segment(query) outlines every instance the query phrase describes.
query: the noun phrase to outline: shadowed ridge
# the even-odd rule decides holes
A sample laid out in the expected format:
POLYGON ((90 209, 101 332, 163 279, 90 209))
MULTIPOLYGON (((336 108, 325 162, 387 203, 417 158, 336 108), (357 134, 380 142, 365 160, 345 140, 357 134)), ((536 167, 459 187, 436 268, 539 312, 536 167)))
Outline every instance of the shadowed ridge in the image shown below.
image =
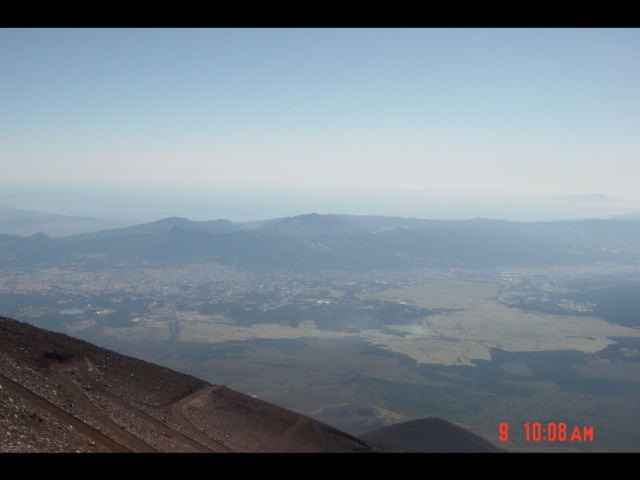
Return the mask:
POLYGON ((331 425, 340 430, 356 436, 389 425, 409 421, 408 417, 375 406, 362 404, 336 404, 324 407, 312 412, 306 413, 311 417, 326 424, 331 425))
POLYGON ((434 453, 498 453, 503 452, 483 438, 453 423, 437 417, 431 417, 395 424, 377 429, 358 436, 363 440, 372 444, 393 447, 415 452, 434 453))

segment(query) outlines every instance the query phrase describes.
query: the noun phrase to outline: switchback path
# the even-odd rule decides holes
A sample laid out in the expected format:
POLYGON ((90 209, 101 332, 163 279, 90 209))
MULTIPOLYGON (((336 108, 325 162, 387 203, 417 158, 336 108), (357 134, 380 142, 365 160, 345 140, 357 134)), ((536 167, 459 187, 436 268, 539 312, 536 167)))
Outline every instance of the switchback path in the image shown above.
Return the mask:
POLYGON ((65 364, 58 367, 59 379, 66 384, 70 392, 74 392, 79 400, 81 395, 87 409, 93 410, 96 414, 96 418, 100 421, 125 443, 130 444, 133 451, 138 452, 154 452, 158 451, 136 435, 127 431, 107 417, 104 411, 90 401, 84 390, 72 379, 71 374, 75 373, 84 385, 89 386, 93 394, 106 398, 128 413, 130 417, 142 420, 147 429, 156 431, 160 434, 186 445, 195 452, 211 452, 220 451, 220 446, 194 428, 189 422, 178 417, 177 421, 191 433, 199 432, 195 439, 174 429, 143 411, 111 392, 98 382, 94 380, 90 374, 91 365, 87 360, 65 364), (206 443, 212 444, 213 448, 206 443))
POLYGON ((221 443, 209 437, 196 428, 187 418, 183 412, 183 408, 185 407, 191 402, 204 395, 220 387, 212 386, 207 386, 202 389, 184 398, 173 404, 172 409, 172 414, 175 420, 179 422, 182 427, 188 430, 189 434, 203 445, 207 445, 212 451, 220 453, 232 453, 233 451, 221 443))

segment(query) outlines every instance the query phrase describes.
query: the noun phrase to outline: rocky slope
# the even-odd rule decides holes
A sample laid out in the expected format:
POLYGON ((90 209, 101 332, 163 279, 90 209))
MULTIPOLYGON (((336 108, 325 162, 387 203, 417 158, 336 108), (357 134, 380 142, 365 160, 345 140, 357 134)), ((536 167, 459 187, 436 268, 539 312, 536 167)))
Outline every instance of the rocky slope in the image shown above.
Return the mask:
POLYGON ((11 319, 0 317, 0 452, 375 452, 375 448, 366 443, 315 420, 221 386, 212 385, 193 377, 100 348, 62 334, 49 332, 11 319))

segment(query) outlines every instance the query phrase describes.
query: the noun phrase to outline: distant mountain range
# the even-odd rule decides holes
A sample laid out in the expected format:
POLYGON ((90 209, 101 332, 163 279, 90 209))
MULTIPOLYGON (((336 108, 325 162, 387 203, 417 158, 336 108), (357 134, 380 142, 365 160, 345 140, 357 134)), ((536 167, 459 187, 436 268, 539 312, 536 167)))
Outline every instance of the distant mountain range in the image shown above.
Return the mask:
POLYGON ((405 430, 397 425, 372 432, 370 442, 346 433, 319 421, 222 386, 212 385, 194 377, 110 351, 59 333, 50 332, 12 319, 0 317, 0 453, 27 453, 108 452, 131 453, 177 452, 230 453, 311 453, 434 452, 438 451, 465 452, 499 452, 496 448, 473 433, 444 420, 407 423, 405 430), (403 445, 398 439, 398 431, 405 436, 403 445))
POLYGON ((233 222, 226 220, 196 221, 173 217, 138 225, 55 238, 42 233, 30 236, 0 235, 0 265, 9 266, 63 265, 69 262, 81 263, 91 268, 100 268, 119 262, 133 263, 140 262, 170 265, 198 262, 214 262, 233 267, 255 271, 380 270, 402 270, 418 268, 479 268, 590 264, 603 262, 632 263, 640 261, 640 222, 633 216, 616 218, 545 222, 517 222, 481 219, 450 221, 394 217, 307 214, 297 216, 253 222, 233 222))

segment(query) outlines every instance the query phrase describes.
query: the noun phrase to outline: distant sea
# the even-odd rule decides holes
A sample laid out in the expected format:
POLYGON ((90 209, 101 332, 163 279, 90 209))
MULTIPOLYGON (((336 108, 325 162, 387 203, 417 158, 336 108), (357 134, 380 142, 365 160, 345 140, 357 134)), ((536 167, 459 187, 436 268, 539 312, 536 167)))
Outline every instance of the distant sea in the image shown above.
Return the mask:
POLYGON ((486 218, 516 221, 546 221, 588 218, 601 218, 640 211, 640 204, 620 200, 616 201, 595 196, 567 197, 544 195, 508 195, 490 192, 462 193, 395 188, 331 187, 317 186, 313 188, 294 187, 164 186, 132 185, 0 185, 0 203, 13 207, 59 214, 141 222, 153 221, 174 216, 197 220, 213 220, 222 218, 237 222, 294 216, 308 213, 331 214, 377 215, 449 220, 461 220, 473 218, 486 218))

